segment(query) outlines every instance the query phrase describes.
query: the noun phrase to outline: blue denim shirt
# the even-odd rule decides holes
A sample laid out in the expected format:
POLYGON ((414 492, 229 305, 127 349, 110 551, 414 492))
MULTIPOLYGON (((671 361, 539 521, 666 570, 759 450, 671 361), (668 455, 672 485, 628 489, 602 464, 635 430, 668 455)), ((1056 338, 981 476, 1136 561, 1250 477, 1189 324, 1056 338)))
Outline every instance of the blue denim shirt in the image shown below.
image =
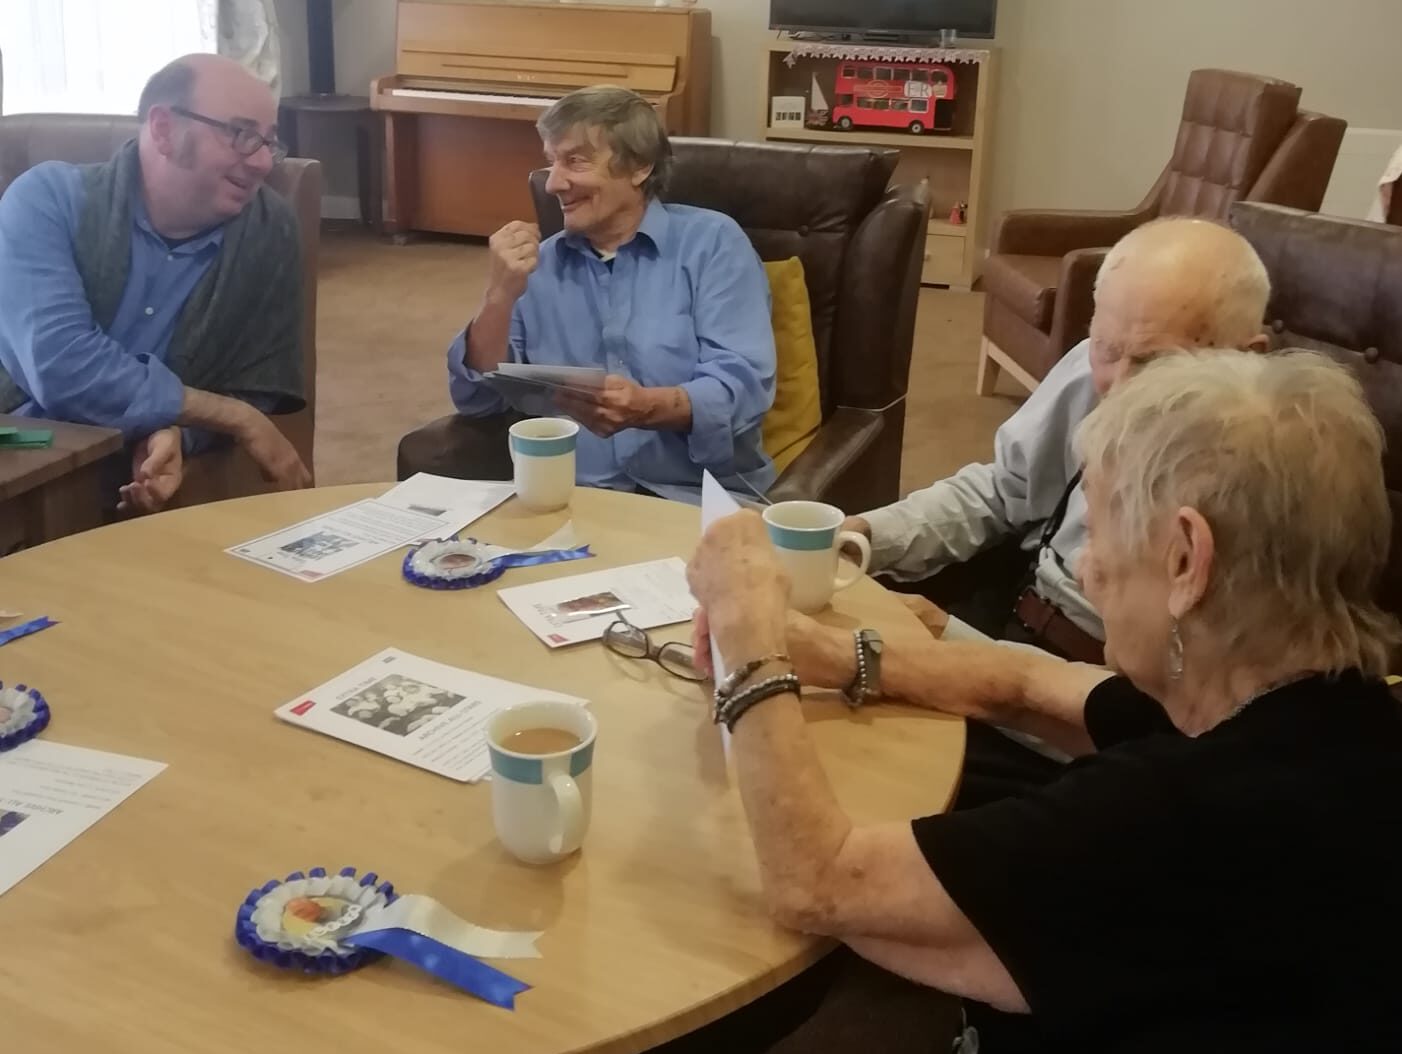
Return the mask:
MULTIPOLYGON (((171 247, 153 228, 140 194, 134 203, 130 269, 127 283, 109 331, 103 332, 94 320, 75 261, 74 239, 85 198, 79 168, 62 162, 46 162, 22 174, 0 198, 0 363, 29 398, 14 413, 120 429, 129 441, 174 423, 183 406, 184 384, 165 364, 178 319, 186 300, 217 256, 224 239, 221 226, 171 247)), ((190 454, 211 444, 208 433, 185 430, 185 450, 190 454)))
MULTIPOLYGON (((775 479, 773 465, 761 446, 761 421, 773 402, 776 365, 766 275, 748 238, 731 218, 711 210, 650 201, 636 237, 620 248, 610 265, 599 258, 585 237, 560 233, 542 242, 539 263, 513 313, 509 353, 511 361, 604 368, 646 387, 681 387, 688 395, 692 410, 691 432, 626 429, 606 439, 581 430, 577 448, 577 478, 582 484, 628 490, 645 487, 664 496, 694 499, 706 468, 728 489, 744 494, 766 491, 775 479)), ((449 348, 450 393, 459 412, 469 417, 503 412, 508 405, 465 361, 467 330, 449 348)))

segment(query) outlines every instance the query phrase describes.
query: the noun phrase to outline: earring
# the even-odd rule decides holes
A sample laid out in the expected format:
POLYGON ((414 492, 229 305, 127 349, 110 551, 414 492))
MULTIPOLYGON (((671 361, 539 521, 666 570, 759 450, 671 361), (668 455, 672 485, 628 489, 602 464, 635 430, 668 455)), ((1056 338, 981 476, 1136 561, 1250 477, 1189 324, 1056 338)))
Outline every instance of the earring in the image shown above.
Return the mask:
POLYGON ((1168 659, 1168 671, 1170 679, 1175 681, 1181 679, 1184 671, 1184 659, 1183 646, 1178 619, 1172 619, 1168 659))

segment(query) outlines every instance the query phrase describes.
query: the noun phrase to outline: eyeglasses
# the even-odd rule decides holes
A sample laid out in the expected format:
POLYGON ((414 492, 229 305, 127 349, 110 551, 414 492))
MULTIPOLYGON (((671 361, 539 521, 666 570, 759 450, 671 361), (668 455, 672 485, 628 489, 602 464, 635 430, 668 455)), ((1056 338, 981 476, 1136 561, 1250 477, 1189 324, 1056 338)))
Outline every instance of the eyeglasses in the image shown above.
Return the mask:
POLYGON ((287 157, 288 153, 287 147, 275 138, 269 139, 252 128, 216 119, 173 105, 171 111, 181 116, 221 130, 229 135, 232 147, 241 157, 250 157, 266 146, 274 163, 279 163, 287 157))
POLYGON ((671 642, 655 645, 646 631, 633 625, 624 616, 620 616, 605 629, 602 640, 605 646, 615 653, 628 658, 652 660, 656 662, 669 674, 688 681, 701 682, 707 679, 695 668, 693 647, 682 642, 671 642))

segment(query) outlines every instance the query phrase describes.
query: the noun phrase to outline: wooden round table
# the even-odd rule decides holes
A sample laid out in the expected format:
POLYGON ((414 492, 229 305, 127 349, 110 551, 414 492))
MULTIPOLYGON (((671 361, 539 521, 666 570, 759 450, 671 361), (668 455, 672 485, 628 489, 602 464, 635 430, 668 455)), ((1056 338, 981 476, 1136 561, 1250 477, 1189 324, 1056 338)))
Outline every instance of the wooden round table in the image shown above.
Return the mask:
MULTIPOLYGON (((459 592, 430 592, 402 582, 396 554, 311 585, 227 556, 222 549, 388 488, 362 485, 250 498, 162 514, 78 535, 0 560, 2 606, 58 618, 62 625, 0 648, 0 679, 39 686, 55 708, 48 740, 166 762, 168 769, 0 899, 0 1032, 14 1052, 184 1054, 190 1051, 503 1052, 638 1051, 688 1032, 773 989, 827 952, 828 943, 780 929, 765 917, 742 809, 702 687, 672 679, 655 664, 616 658, 596 643, 550 652, 494 597, 495 586, 459 592), (274 708, 388 646, 494 676, 588 697, 599 722, 593 825, 581 853, 556 867, 527 868, 506 855, 492 835, 488 785, 464 785, 274 719, 274 708), (485 1004, 402 963, 384 960, 342 978, 311 978, 261 965, 233 942, 234 913, 247 891, 270 878, 315 866, 372 868, 402 891, 429 894, 469 921, 497 928, 543 930, 540 959, 499 963, 532 987, 510 1012, 485 1004)), ((842 803, 859 822, 902 818, 944 809, 956 784, 964 742, 962 721, 888 705, 851 714, 833 695, 806 699, 821 756, 842 803)), ((586 563, 510 570, 506 585, 691 552, 699 531, 698 509, 644 497, 579 489, 569 515, 598 556, 586 563)), ((838 596, 830 621, 908 632, 914 620, 895 598, 867 580, 838 596)), ((502 544, 532 544, 562 524, 568 514, 532 515, 512 500, 472 527, 472 534, 502 544)), ((686 625, 659 632, 683 640, 686 625)))

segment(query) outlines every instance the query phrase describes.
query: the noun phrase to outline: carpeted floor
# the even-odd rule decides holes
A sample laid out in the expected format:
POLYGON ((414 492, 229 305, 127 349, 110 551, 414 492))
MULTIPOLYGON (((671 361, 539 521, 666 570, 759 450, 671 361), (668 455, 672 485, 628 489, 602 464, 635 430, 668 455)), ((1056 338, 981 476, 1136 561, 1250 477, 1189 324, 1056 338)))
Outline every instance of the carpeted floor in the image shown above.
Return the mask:
MULTIPOLYGON (((445 358, 446 347, 477 307, 486 272, 486 246, 464 240, 426 239, 398 247, 357 229, 329 231, 323 236, 318 314, 317 483, 323 485, 393 479, 395 452, 400 435, 452 409, 447 393, 445 358)), ((1013 394, 984 399, 974 394, 982 296, 925 289, 921 294, 912 365, 903 470, 903 491, 922 486, 970 461, 990 458, 992 433, 1018 405, 1013 394)))

